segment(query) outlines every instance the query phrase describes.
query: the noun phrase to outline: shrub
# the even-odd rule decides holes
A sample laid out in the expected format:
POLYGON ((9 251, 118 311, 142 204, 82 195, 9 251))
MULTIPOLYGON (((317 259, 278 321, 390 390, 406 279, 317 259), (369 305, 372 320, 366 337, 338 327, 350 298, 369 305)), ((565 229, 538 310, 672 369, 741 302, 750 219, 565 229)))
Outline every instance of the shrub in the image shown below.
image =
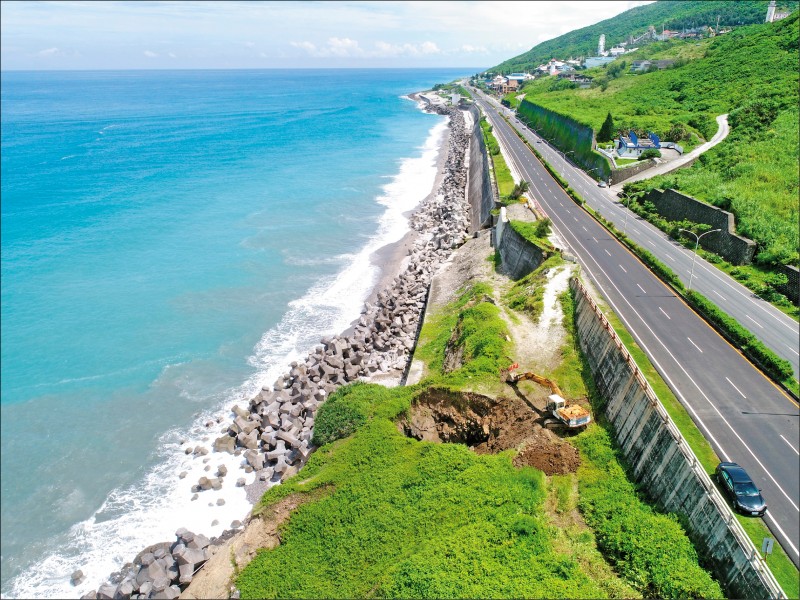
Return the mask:
POLYGON ((654 148, 649 148, 644 150, 638 158, 638 160, 644 160, 652 158, 658 158, 662 156, 659 150, 654 148))

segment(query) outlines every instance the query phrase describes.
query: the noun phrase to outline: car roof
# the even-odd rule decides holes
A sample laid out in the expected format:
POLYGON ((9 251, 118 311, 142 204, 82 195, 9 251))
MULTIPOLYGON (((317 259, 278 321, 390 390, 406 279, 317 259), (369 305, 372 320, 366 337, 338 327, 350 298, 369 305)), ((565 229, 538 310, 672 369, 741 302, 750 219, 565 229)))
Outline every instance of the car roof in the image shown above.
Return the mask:
POLYGON ((752 480, 742 467, 735 463, 721 463, 719 466, 727 472, 735 483, 741 483, 752 482, 752 480))

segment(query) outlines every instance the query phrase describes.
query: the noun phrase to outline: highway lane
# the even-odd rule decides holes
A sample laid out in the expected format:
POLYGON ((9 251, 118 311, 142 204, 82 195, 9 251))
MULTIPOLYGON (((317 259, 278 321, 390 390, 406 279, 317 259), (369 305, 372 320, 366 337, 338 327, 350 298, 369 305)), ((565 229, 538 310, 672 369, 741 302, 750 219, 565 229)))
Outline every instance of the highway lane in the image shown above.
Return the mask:
POLYGON ((795 563, 800 565, 798 550, 800 472, 797 450, 800 446, 800 413, 796 404, 767 379, 679 299, 635 257, 565 193, 513 131, 483 100, 477 100, 494 126, 494 132, 512 168, 530 184, 532 192, 552 221, 557 234, 577 257, 588 275, 663 376, 722 459, 735 461, 744 466, 762 489, 770 507, 765 522, 795 563))
MULTIPOLYGON (((595 180, 568 160, 557 150, 511 115, 518 133, 536 148, 567 182, 585 198, 589 206, 614 224, 640 246, 648 250, 673 270, 688 287, 694 259, 694 276, 692 280, 692 287, 715 303, 725 312, 735 319, 777 354, 791 363, 796 377, 800 374, 800 324, 767 302, 759 298, 738 282, 703 259, 673 240, 663 232, 623 206, 622 202, 610 188, 599 188, 595 180)), ((514 115, 506 109, 505 114, 514 115)))

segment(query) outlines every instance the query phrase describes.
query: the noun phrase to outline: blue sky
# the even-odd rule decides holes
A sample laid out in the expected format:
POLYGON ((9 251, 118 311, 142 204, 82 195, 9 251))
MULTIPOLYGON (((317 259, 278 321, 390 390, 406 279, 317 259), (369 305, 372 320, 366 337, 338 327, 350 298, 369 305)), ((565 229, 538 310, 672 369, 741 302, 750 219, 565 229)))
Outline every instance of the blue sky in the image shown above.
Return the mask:
POLYGON ((0 69, 316 68, 389 67, 489 67, 524 52, 540 42, 611 17, 646 2, 637 0, 521 2, 477 1, 421 2, 392 1, 256 2, 122 1, 117 2, 71 1, 45 2, 7 1, 0 3, 0 69))

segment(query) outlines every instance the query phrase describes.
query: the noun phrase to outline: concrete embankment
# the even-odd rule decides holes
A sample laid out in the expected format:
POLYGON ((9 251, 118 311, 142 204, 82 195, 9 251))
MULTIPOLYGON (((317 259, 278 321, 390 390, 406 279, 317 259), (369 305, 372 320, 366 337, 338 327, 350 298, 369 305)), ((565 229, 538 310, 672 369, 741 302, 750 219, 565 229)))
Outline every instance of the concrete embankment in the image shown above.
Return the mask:
POLYGON ((570 284, 576 294, 576 328, 581 348, 588 362, 600 395, 604 401, 603 413, 612 425, 615 438, 630 468, 633 480, 644 488, 650 497, 662 510, 684 516, 687 531, 699 551, 709 562, 731 598, 778 598, 785 597, 770 571, 710 479, 589 293, 575 278, 570 284))
POLYGON ((493 231, 492 244, 500 255, 501 263, 501 271, 512 279, 519 279, 535 270, 547 258, 544 251, 521 235, 510 225, 505 208, 501 208, 500 215, 493 231))
POLYGON ((489 171, 488 156, 482 131, 480 127, 480 111, 477 106, 472 105, 469 110, 472 120, 472 126, 470 134, 469 166, 468 173, 467 196, 471 211, 470 232, 472 233, 491 225, 491 212, 495 205, 496 198, 489 171))

